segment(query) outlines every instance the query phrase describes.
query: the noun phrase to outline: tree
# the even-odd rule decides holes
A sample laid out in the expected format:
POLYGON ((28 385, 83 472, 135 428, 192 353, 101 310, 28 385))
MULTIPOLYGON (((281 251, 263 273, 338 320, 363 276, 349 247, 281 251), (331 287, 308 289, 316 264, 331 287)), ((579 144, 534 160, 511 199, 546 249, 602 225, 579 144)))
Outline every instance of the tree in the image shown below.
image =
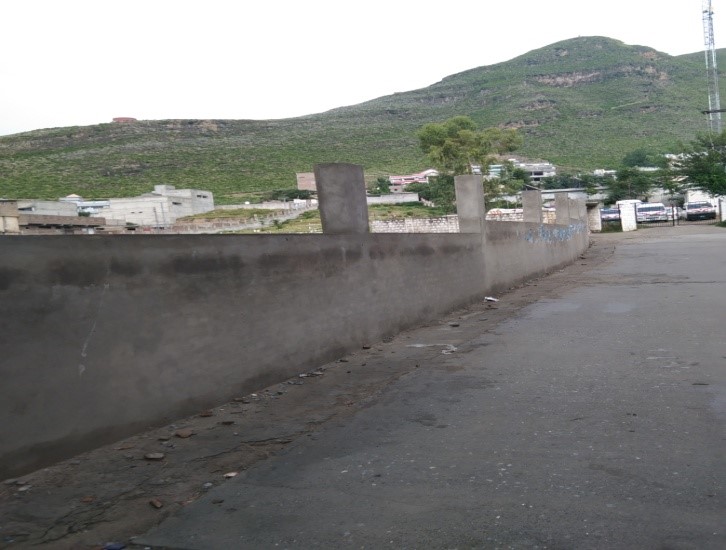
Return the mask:
POLYGON ((389 177, 378 177, 375 182, 369 183, 368 190, 369 194, 374 195, 381 195, 390 194, 390 189, 391 183, 389 177))
POLYGON ((660 172, 662 175, 660 184, 668 197, 667 201, 670 205, 683 207, 685 200, 685 195, 688 185, 686 182, 684 177, 670 167, 668 167, 660 172))
POLYGON ((520 167, 516 167, 512 162, 507 161, 502 163, 500 172, 498 177, 485 177, 483 183, 487 209, 498 206, 507 207, 508 203, 501 198, 506 195, 516 195, 522 191, 529 182, 530 178, 528 172, 520 167))
POLYGON ((689 146, 685 147, 683 153, 673 162, 673 168, 677 173, 686 178, 688 185, 707 192, 714 196, 726 195, 726 131, 718 135, 698 136, 689 146))
POLYGON ((645 171, 632 167, 622 167, 617 171, 615 179, 609 179, 607 184, 608 190, 607 200, 611 203, 626 199, 638 199, 646 202, 652 189, 661 175, 659 172, 645 171))
POLYGON ((429 123, 422 127, 417 133, 422 151, 427 155, 430 161, 440 174, 452 175, 473 174, 476 166, 483 173, 487 170, 489 165, 495 159, 494 155, 516 150, 522 144, 522 137, 514 130, 505 130, 497 128, 490 128, 480 131, 468 116, 456 116, 442 123, 429 123))
POLYGON ((265 199, 268 200, 291 201, 295 199, 307 199, 312 198, 313 192, 308 190, 290 189, 279 189, 270 191, 265 195, 265 199))
POLYGON ((445 174, 429 178, 429 183, 416 183, 407 185, 405 191, 418 193, 421 198, 433 203, 448 213, 455 212, 455 193, 454 176, 445 174))
MULTIPOLYGON (((507 171, 507 176, 510 176, 504 179, 507 182, 518 182, 514 185, 520 190, 530 181, 530 176, 527 171, 520 167, 514 167, 511 171, 507 171)), ((505 163, 506 166, 512 163, 505 163)))
POLYGON ((626 154, 622 161, 622 165, 626 167, 663 167, 663 157, 652 153, 642 148, 631 151, 626 154))

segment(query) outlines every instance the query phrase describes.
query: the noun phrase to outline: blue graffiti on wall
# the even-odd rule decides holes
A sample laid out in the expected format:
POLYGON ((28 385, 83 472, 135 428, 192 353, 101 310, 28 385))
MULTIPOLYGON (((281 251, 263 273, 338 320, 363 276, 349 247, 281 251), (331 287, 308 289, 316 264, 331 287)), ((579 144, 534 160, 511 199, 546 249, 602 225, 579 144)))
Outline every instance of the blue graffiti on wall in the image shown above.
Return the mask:
POLYGON ((525 234, 525 240, 530 243, 541 242, 551 243, 566 242, 572 239, 583 232, 587 231, 586 225, 582 223, 572 224, 567 226, 540 224, 537 229, 528 229, 525 234))

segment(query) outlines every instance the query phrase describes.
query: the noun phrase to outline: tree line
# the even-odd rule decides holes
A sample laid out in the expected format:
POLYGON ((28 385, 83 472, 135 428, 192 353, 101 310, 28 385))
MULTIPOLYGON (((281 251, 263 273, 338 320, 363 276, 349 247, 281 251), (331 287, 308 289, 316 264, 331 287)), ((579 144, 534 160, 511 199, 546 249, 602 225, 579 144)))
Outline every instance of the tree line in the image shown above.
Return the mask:
MULTIPOLYGON (((443 122, 426 124, 417 133, 420 147, 433 167, 440 173, 426 184, 411 184, 406 188, 447 211, 455 212, 454 176, 475 173, 487 175, 492 164, 501 165, 500 177, 483 179, 487 208, 502 206, 502 196, 516 194, 532 186, 525 171, 508 161, 502 160, 502 155, 516 151, 522 144, 523 138, 516 130, 495 128, 478 129, 471 118, 464 116, 457 116, 443 122)), ((704 190, 713 196, 726 195, 726 131, 719 135, 700 135, 690 143, 680 145, 677 151, 667 155, 640 149, 628 153, 621 161, 614 175, 598 176, 591 174, 559 175, 539 181, 537 187, 543 189, 580 188, 591 194, 599 187, 607 189, 607 202, 612 203, 624 199, 638 199, 647 201, 654 188, 663 188, 674 203, 682 202, 686 189, 704 190)), ((375 186, 380 191, 388 191, 387 180, 380 177, 375 186)))

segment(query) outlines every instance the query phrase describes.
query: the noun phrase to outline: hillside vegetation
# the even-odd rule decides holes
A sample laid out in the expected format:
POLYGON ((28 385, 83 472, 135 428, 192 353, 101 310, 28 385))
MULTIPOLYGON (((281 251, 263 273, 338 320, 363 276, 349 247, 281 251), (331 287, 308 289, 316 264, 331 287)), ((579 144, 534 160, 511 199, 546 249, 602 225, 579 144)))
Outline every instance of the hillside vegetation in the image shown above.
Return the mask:
POLYGON ((130 196, 150 191, 155 183, 212 190, 218 203, 238 203, 246 192, 295 187, 295 172, 310 172, 316 163, 347 162, 363 165, 367 178, 418 171, 428 167, 414 133, 427 122, 439 122, 456 115, 468 115, 483 128, 492 126, 519 128, 525 143, 516 156, 552 161, 562 173, 615 167, 627 152, 640 148, 666 153, 706 130, 707 78, 702 53, 674 57, 643 46, 630 46, 605 37, 582 37, 556 43, 502 63, 454 74, 431 86, 309 116, 280 120, 167 120, 48 129, 0 137, 0 198, 55 198, 73 193, 89 198, 130 196))

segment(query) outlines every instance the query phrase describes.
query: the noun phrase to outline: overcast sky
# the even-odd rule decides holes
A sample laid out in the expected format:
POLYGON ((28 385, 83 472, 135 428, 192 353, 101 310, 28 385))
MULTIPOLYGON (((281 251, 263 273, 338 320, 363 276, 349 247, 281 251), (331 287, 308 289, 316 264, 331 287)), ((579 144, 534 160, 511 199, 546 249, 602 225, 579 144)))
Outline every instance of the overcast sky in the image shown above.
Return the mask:
MULTIPOLYGON (((362 0, 0 0, 0 135, 42 128, 103 123, 120 116, 148 119, 191 118, 250 119, 284 118, 311 114, 433 84, 451 74, 512 59, 531 50, 578 36, 605 36, 631 44, 644 45, 672 55, 704 51, 702 0, 511 0, 362 0)), ((726 47, 726 0, 713 0, 715 47, 726 47)), ((707 92, 704 65, 704 97, 707 92)))

